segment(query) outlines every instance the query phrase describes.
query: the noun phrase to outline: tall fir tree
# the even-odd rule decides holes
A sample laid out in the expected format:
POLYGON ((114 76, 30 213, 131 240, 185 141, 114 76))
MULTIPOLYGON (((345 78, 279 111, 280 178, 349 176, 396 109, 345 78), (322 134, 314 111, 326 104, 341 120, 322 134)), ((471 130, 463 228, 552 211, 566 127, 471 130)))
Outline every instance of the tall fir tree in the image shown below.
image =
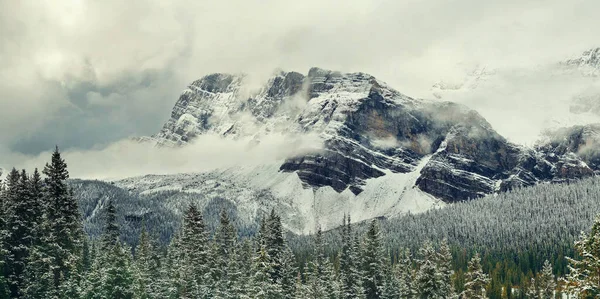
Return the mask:
POLYGON ((445 298, 451 299, 458 297, 454 288, 453 279, 454 272, 452 266, 452 256, 450 248, 447 239, 443 239, 440 245, 439 251, 437 255, 437 261, 439 268, 440 278, 440 288, 441 286, 440 294, 445 294, 445 298))
POLYGON ((258 253, 253 261, 253 274, 251 279, 252 283, 250 291, 251 298, 262 299, 280 299, 284 295, 280 285, 272 282, 271 275, 273 272, 271 260, 267 249, 264 244, 259 247, 258 253))
POLYGON ((218 297, 223 298, 229 298, 238 291, 234 290, 237 285, 237 280, 240 279, 240 272, 235 257, 235 252, 237 241, 237 233, 228 215, 224 209, 222 209, 220 215, 219 226, 215 234, 216 251, 214 255, 215 259, 214 259, 216 266, 213 272, 216 273, 213 277, 216 283, 215 288, 218 297))
POLYGON ((569 294, 573 294, 582 298, 595 298, 600 296, 600 215, 597 215, 588 236, 582 233, 578 241, 575 242, 575 248, 581 259, 567 258, 569 265, 569 273, 566 279, 566 290, 569 294))
POLYGON ((284 243, 283 229, 280 216, 275 213, 274 208, 271 213, 266 222, 266 227, 265 242, 266 248, 271 265, 271 269, 269 274, 272 282, 278 282, 281 278, 282 256, 284 248, 285 242, 284 243))
MULTIPOLYGON (((9 292, 8 283, 6 279, 5 263, 8 253, 5 246, 5 241, 7 238, 7 225, 6 221, 7 213, 7 202, 4 182, 0 180, 0 299, 4 299, 9 298, 9 292)), ((1 176, 1 170, 0 173, 1 176)))
POLYGON ((67 165, 63 159, 57 147, 52 155, 51 162, 45 166, 43 173, 46 177, 44 181, 44 193, 46 212, 43 219, 41 244, 36 250, 36 265, 32 267, 30 273, 31 281, 35 284, 29 289, 34 294, 44 294, 43 298, 60 297, 62 285, 68 282, 77 285, 81 278, 81 273, 83 241, 83 232, 82 221, 77 202, 67 184, 69 176, 67 165))
POLYGON ((121 299, 130 299, 134 298, 134 277, 130 267, 131 261, 131 257, 130 250, 119 243, 115 244, 107 254, 109 258, 106 262, 105 266, 101 291, 104 297, 102 298, 121 299))
POLYGON ((546 259, 543 265, 542 270, 538 275, 537 280, 539 295, 540 298, 552 298, 556 290, 556 284, 555 277, 553 273, 551 263, 546 259))
POLYGON ((281 277, 279 281, 284 296, 282 297, 285 299, 293 299, 293 297, 296 292, 296 282, 297 274, 296 261, 294 256, 291 250, 287 244, 286 244, 282 253, 281 264, 281 277))
POLYGON ((437 261, 437 254, 432 243, 430 241, 426 241, 419 250, 418 270, 415 279, 415 285, 418 298, 427 299, 431 299, 444 298, 443 287, 441 284, 441 275, 437 261))
POLYGON ((107 206, 105 210, 105 224, 101 240, 101 251, 107 252, 111 250, 119 243, 120 235, 120 230, 118 225, 116 207, 115 207, 112 199, 109 199, 107 206))
POLYGON ((399 289, 400 297, 404 299, 411 299, 415 297, 416 293, 413 283, 414 274, 413 267, 413 263, 411 254, 410 250, 406 249, 401 249, 398 263, 396 267, 397 274, 399 282, 399 289))
POLYGON ((325 244, 321 228, 319 227, 315 236, 315 245, 314 258, 310 266, 310 272, 308 276, 308 293, 310 298, 326 298, 333 299, 340 298, 341 294, 341 289, 336 277, 332 266, 325 253, 325 244))
POLYGON ((22 289, 22 275, 25 267, 25 263, 27 256, 27 248, 25 244, 25 223, 20 215, 25 212, 26 207, 22 197, 24 194, 23 186, 20 173, 14 168, 7 174, 6 183, 6 189, 5 191, 6 205, 5 219, 6 223, 6 237, 4 241, 5 257, 5 275, 10 291, 11 297, 15 298, 21 296, 22 289))
POLYGON ((151 241, 144 222, 142 225, 142 231, 139 240, 139 244, 136 248, 135 253, 135 260, 133 264, 133 268, 135 283, 135 298, 140 299, 144 299, 157 298, 159 295, 157 278, 160 274, 160 268, 154 247, 151 241))
POLYGON ((383 247, 381 234, 378 222, 379 221, 374 219, 370 223, 368 231, 366 233, 362 257, 363 267, 363 284, 366 296, 367 299, 376 299, 381 298, 384 281, 384 271, 386 264, 386 258, 383 247))
POLYGON ((482 299, 487 298, 485 289, 490 281, 488 275, 483 272, 481 264, 481 259, 478 253, 476 253, 473 258, 469 261, 468 266, 468 271, 466 274, 466 282, 464 288, 464 290, 461 294, 461 298, 468 299, 482 299))
POLYGON ((364 295, 364 291, 363 291, 360 271, 358 255, 359 253, 354 243, 350 216, 344 215, 343 222, 341 229, 341 234, 342 244, 340 258, 340 278, 342 285, 342 296, 346 299, 350 299, 359 298, 364 295))
POLYGON ((190 296, 200 298, 204 298, 208 296, 212 293, 214 284, 212 274, 209 264, 215 260, 211 257, 211 247, 203 218, 201 214, 194 205, 190 205, 184 217, 183 229, 179 246, 180 253, 178 256, 180 264, 186 275, 182 278, 181 293, 186 296, 190 296))

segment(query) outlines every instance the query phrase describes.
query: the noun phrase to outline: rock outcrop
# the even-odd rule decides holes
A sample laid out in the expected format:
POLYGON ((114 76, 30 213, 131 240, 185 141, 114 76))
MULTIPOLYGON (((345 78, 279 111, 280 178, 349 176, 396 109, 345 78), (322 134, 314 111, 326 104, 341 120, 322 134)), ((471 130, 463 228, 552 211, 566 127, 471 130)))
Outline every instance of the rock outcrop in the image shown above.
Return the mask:
POLYGON ((384 176, 388 173, 406 173, 414 171, 421 161, 428 157, 427 164, 422 168, 415 187, 447 202, 461 201, 540 182, 560 182, 592 175, 600 169, 600 157, 590 144, 596 144, 596 128, 572 129, 563 137, 529 148, 510 143, 496 132, 486 120, 474 111, 455 103, 415 99, 402 94, 370 75, 362 73, 343 73, 314 68, 305 75, 294 72, 278 72, 259 90, 248 90, 244 84, 246 77, 242 75, 212 74, 194 82, 181 95, 174 108, 170 118, 159 133, 141 140, 161 146, 183 146, 203 134, 217 134, 227 138, 251 137, 256 140, 273 133, 318 134, 325 145, 322 151, 289 158, 279 167, 282 172, 296 172, 307 189, 329 186, 338 192, 348 190, 360 195, 367 180, 384 176))

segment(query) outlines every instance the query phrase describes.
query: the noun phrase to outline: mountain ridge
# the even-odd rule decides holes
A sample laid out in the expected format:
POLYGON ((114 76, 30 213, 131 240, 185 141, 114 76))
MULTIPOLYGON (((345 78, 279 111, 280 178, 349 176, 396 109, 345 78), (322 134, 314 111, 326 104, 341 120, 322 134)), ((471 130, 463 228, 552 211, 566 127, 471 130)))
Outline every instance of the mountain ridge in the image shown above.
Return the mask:
POLYGON ((584 163, 576 163, 571 156, 551 162, 540 151, 544 146, 530 149, 509 142, 494 130, 490 124, 475 111, 456 103, 411 98, 395 90, 367 73, 342 73, 312 67, 306 76, 297 72, 278 72, 264 86, 244 99, 241 91, 245 75, 212 74, 195 81, 184 91, 175 105, 170 119, 158 134, 141 140, 157 145, 180 146, 207 132, 218 134, 226 138, 237 138, 250 136, 259 142, 261 137, 275 132, 316 133, 323 139, 324 147, 322 152, 288 158, 279 169, 285 172, 296 172, 306 187, 331 187, 339 193, 347 189, 358 195, 362 190, 365 180, 385 176, 384 169, 396 173, 412 172, 426 154, 433 157, 421 171, 422 176, 416 181, 416 187, 445 201, 450 202, 474 198, 520 186, 527 186, 542 181, 562 181, 591 175, 594 171, 584 163), (569 167, 568 171, 560 171, 556 168, 569 167))

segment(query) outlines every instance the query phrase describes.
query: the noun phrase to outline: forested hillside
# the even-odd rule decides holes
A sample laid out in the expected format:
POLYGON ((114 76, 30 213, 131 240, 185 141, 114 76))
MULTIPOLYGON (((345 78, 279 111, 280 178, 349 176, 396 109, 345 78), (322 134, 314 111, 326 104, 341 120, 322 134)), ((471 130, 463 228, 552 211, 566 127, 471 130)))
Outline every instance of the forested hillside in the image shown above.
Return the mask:
POLYGON ((31 174, 13 169, 8 175, 0 193, 0 298, 336 298, 400 299, 404 298, 550 298, 561 293, 570 293, 582 298, 592 298, 600 293, 596 262, 600 257, 600 218, 593 219, 598 210, 596 199, 600 192, 597 178, 568 185, 540 185, 474 201, 460 203, 422 214, 352 225, 349 218, 340 219, 340 229, 300 237, 286 234, 280 218, 274 210, 259 221, 257 233, 251 236, 240 233, 228 212, 233 208, 220 204, 202 212, 190 203, 182 204, 183 218, 180 226, 175 218, 162 218, 175 232, 168 243, 160 234, 149 234, 149 224, 160 226, 161 217, 151 218, 142 207, 152 203, 129 197, 140 206, 139 219, 121 219, 117 202, 131 195, 115 191, 99 203, 78 202, 67 182, 69 175, 64 161, 57 149, 41 174, 36 170, 31 174), (122 233, 124 223, 140 233, 133 247, 122 233), (102 228, 84 233, 84 218, 99 212, 93 226, 102 228), (590 235, 575 236, 594 223, 590 235))
MULTIPOLYGON (((567 263, 565 256, 575 255, 574 242, 582 231, 588 230, 596 214, 600 212, 600 178, 591 178, 568 184, 543 184, 527 188, 522 188, 477 200, 458 203, 420 214, 405 216, 381 221, 384 243, 392 258, 397 256, 400 248, 409 248, 414 254, 424 242, 430 240, 436 242, 445 238, 449 242, 453 256, 453 266, 457 273, 457 277, 461 280, 469 259, 476 252, 481 253, 483 266, 501 285, 527 285, 533 274, 541 270, 545 259, 553 263, 553 272, 563 276, 567 271, 567 263)), ((312 241, 310 237, 292 236, 290 243, 296 252, 302 257, 303 251, 312 241)), ((340 247, 341 238, 336 230, 325 234, 333 252, 340 247)), ((366 231, 367 223, 356 226, 358 231, 366 231)))

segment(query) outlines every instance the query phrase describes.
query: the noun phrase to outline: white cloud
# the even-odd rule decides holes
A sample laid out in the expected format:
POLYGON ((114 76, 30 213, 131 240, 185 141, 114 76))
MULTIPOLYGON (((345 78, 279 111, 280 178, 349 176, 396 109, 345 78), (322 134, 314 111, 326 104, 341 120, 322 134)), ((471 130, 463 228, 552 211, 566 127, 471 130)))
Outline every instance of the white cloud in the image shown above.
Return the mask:
MULTIPOLYGON (((487 65, 491 68, 523 68, 560 60, 597 45, 600 34, 599 2, 595 0, 564 1, 512 0, 491 2, 471 0, 393 1, 319 1, 237 0, 233 1, 161 0, 102 1, 84 0, 0 0, 0 147, 12 147, 26 139, 18 151, 38 152, 56 143, 73 148, 86 148, 110 143, 131 135, 146 135, 157 131, 167 118, 180 90, 193 80, 212 72, 248 72, 261 80, 275 68, 305 72, 313 65, 343 71, 361 71, 371 73, 402 92, 415 97, 429 96, 429 89, 434 82, 463 76, 458 63, 487 65)), ((561 94, 569 95, 560 81, 543 82, 531 78, 506 78, 505 85, 516 84, 517 88, 490 87, 490 93, 474 94, 460 101, 476 108, 495 126, 504 122, 514 126, 499 129, 500 133, 529 138, 528 126, 535 126, 561 106, 539 106, 537 102, 549 97, 551 103, 562 103, 561 94), (506 103, 514 108, 505 109, 504 99, 512 99, 506 103), (541 92, 547 84, 552 84, 546 92, 541 92)), ((7 154, 0 159, 12 163, 7 154)))
MULTIPOLYGON (((287 135, 273 134, 262 138, 257 144, 255 140, 249 138, 239 139, 225 139, 215 135, 204 135, 197 138, 193 143, 181 148, 153 147, 146 144, 128 140, 116 142, 104 148, 88 150, 67 150, 61 153, 68 165, 71 177, 89 179, 116 179, 149 174, 169 174, 199 172, 245 165, 259 165, 275 162, 281 162, 286 158, 309 152, 319 151, 322 147, 322 141, 317 135, 287 135)), ((42 168, 52 155, 49 151, 34 157, 24 155, 14 154, 13 161, 17 161, 16 167, 31 170, 36 167, 42 168)), ((11 165, 0 165, 7 170, 11 165)))

